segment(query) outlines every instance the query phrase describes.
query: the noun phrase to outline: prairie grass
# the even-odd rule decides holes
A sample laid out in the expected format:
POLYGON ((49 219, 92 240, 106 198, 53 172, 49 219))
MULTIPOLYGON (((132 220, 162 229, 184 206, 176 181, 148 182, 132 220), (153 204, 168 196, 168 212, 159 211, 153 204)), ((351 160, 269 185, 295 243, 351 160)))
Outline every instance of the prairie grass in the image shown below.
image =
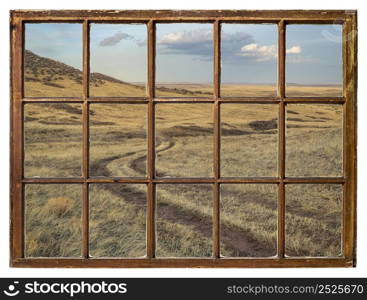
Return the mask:
MULTIPOLYGON (((155 105, 156 173, 157 177, 213 177, 213 106, 209 104, 168 104, 160 103, 155 105)), ((80 104, 57 103, 49 104, 25 104, 25 177, 81 177, 82 157, 82 109, 80 104)), ((278 177, 278 106, 274 104, 221 104, 221 177, 246 177, 251 176, 278 177)), ((147 106, 143 104, 90 104, 90 176, 146 178, 147 136, 147 106)), ((146 184, 116 184, 90 184, 90 249, 92 257, 142 257, 146 255, 146 184)), ((157 257, 208 257, 212 255, 212 214, 213 186, 206 184, 158 184, 156 188, 156 217, 157 257)), ((276 254, 277 232, 277 186, 270 184, 221 184, 221 254, 230 257, 268 257, 276 254)), ((26 257, 79 257, 81 253, 81 185, 28 184, 25 191, 26 215, 26 257)), ((287 105, 286 150, 286 176, 342 176, 342 109, 341 105, 293 104, 287 105)), ((286 254, 290 256, 339 256, 341 247, 340 236, 341 228, 342 186, 334 184, 316 185, 286 185, 286 254)), ((40 71, 36 71, 39 81, 27 80, 26 89, 32 96, 63 96, 79 96, 78 72, 66 68, 65 75, 53 75, 64 88, 45 84, 40 71)), ((144 87, 98 79, 98 86, 92 91, 96 95, 111 96, 140 95, 144 87)), ((168 96, 209 96, 210 86, 171 85, 160 90, 168 96)), ((273 95, 273 86, 257 86, 250 89, 234 85, 223 86, 224 93, 231 96, 256 96, 273 95)), ((324 96, 333 95, 338 87, 308 87, 292 85, 288 88, 307 96, 313 93, 324 96)), ((26 76, 36 76, 33 69, 26 76)))
POLYGON ((146 255, 146 191, 146 185, 130 185, 120 184, 112 186, 108 184, 92 184, 90 190, 90 254, 94 257, 142 257, 146 255))
POLYGON ((26 186, 25 195, 26 200, 25 219, 26 226, 25 231, 26 248, 25 251, 27 257, 81 257, 81 186, 77 185, 57 184, 32 184, 26 186))

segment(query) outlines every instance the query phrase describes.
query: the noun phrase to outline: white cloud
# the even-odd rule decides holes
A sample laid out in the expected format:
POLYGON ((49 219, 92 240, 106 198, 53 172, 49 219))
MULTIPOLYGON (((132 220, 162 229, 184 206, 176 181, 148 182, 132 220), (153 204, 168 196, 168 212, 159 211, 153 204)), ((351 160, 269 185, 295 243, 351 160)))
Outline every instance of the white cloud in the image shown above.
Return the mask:
POLYGON ((261 46, 255 43, 251 43, 251 44, 246 45, 241 48, 241 52, 240 54, 241 56, 250 57, 255 59, 255 61, 267 61, 275 59, 277 56, 277 49, 276 45, 265 45, 261 46))
MULTIPOLYGON (((241 48, 241 51, 239 55, 252 58, 256 61, 260 62, 273 60, 277 58, 278 54, 278 50, 276 45, 275 44, 271 45, 260 45, 256 43, 252 43, 246 45, 241 48)), ((286 49, 286 53, 289 54, 297 54, 301 53, 301 47, 299 46, 293 46, 288 49, 286 49)))
POLYGON ((198 57, 207 58, 211 56, 213 52, 213 42, 212 31, 207 29, 199 29, 191 31, 184 31, 169 33, 164 35, 159 39, 157 43, 161 48, 161 53, 169 54, 173 54, 194 55, 198 57))
POLYGON ((287 49, 286 48, 286 53, 289 54, 297 54, 301 53, 301 47, 299 46, 293 46, 291 48, 287 49))
MULTIPOLYGON (((203 59, 212 57, 213 53, 213 41, 212 30, 204 29, 196 29, 198 30, 173 32, 163 35, 157 42, 158 46, 163 47, 161 49, 162 53, 171 54, 175 54, 194 55, 203 59)), ((228 61, 238 62, 240 58, 259 62, 275 61, 278 56, 278 48, 276 44, 266 45, 262 45, 255 43, 252 36, 244 32, 237 32, 232 34, 224 33, 223 32, 221 41, 222 59, 226 59, 228 61)), ((302 51, 301 47, 298 45, 294 45, 285 50, 289 57, 294 58, 287 61, 298 63, 302 61, 303 57, 299 55, 302 51)))
MULTIPOLYGON (((169 33, 164 35, 158 39, 157 44, 160 48, 161 53, 170 54, 192 55, 200 59, 207 60, 212 58, 213 54, 213 36, 212 29, 201 28, 199 29, 188 31, 181 31, 169 33)), ((221 38, 221 49, 222 59, 227 61, 231 60, 238 61, 238 53, 242 46, 253 42, 253 37, 250 35, 244 32, 229 33, 223 32, 221 38)))
POLYGON ((186 43, 200 43, 205 42, 212 41, 212 30, 200 29, 199 30, 189 31, 184 31, 166 34, 158 41, 158 44, 162 44, 165 45, 169 44, 186 43))

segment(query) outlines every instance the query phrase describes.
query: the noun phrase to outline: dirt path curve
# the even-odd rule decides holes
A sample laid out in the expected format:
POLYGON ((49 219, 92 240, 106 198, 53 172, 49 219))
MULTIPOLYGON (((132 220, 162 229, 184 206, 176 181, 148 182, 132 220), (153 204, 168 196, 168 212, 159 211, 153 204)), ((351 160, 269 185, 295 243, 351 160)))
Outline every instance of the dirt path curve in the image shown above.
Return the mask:
MULTIPOLYGON (((143 155, 131 161, 129 165, 129 167, 139 173, 140 173, 143 177, 146 171, 146 155, 143 155)), ((156 149, 156 154, 166 151, 170 149, 175 146, 174 140, 173 139, 168 137, 163 137, 165 138, 157 138, 156 149)), ((157 176, 162 177, 165 175, 161 173, 158 174, 157 172, 157 176)))
MULTIPOLYGON (((269 256, 274 255, 274 250, 267 247, 256 242, 252 242, 246 237, 246 233, 240 228, 236 226, 229 226, 222 224, 220 229, 221 231, 221 241, 233 256, 241 256, 245 257, 250 256, 269 256)), ((211 216, 199 215, 173 203, 166 203, 160 206, 159 217, 165 220, 173 223, 177 223, 191 227, 194 232, 199 232, 204 236, 211 239, 212 235, 212 220, 211 216)), ((105 184, 103 187, 118 197, 123 197, 125 201, 135 205, 142 206, 146 205, 146 194, 126 185, 105 184)), ((107 165, 115 160, 134 155, 135 151, 121 155, 112 156, 101 160, 91 165, 91 171, 95 174, 104 174, 104 176, 109 176, 110 172, 107 165)), ((143 175, 145 172, 145 165, 146 155, 142 155, 131 162, 130 166, 143 175)), ((156 153, 171 149, 175 144, 172 139, 165 140, 161 139, 158 143, 156 153)))

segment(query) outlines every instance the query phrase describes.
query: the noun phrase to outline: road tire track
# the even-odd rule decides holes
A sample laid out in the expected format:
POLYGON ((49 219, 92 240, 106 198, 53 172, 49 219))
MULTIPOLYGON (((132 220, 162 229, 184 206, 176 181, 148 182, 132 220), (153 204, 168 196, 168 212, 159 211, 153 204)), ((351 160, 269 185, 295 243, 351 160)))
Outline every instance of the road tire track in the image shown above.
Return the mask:
MULTIPOLYGON (((263 245, 257 241, 252 241, 245 235, 249 235, 242 228, 232 225, 221 224, 221 241, 227 250, 234 254, 232 256, 245 257, 253 256, 256 257, 266 257, 274 255, 274 249, 269 249, 268 245, 263 245)), ((191 227, 193 231, 198 232, 207 238, 212 239, 212 220, 211 216, 202 215, 196 214, 191 211, 173 203, 165 203, 159 207, 159 217, 169 222, 185 225, 191 227)), ((123 198, 128 203, 140 206, 146 206, 146 193, 139 191, 128 185, 104 184, 103 188, 115 195, 119 198, 123 198)), ((91 174, 103 174, 103 176, 111 176, 111 173, 107 165, 116 160, 136 154, 136 152, 131 152, 120 155, 116 155, 97 161, 91 165, 91 174)), ((145 167, 146 155, 142 155, 132 161, 129 166, 141 174, 145 174, 145 167)), ((160 140, 157 148, 162 147, 155 152, 157 153, 167 151, 176 145, 170 137, 165 140, 160 140), (161 146, 167 141, 167 145, 161 146)))

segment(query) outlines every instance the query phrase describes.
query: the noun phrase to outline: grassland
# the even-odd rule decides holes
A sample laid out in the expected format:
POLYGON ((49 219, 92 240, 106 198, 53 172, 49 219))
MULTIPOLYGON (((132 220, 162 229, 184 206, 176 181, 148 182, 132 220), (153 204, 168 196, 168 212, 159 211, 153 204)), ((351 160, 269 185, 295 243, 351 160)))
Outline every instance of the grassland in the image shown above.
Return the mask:
MULTIPOLYGON (((211 104, 161 103, 156 105, 156 176, 161 177, 213 177, 213 108, 211 104)), ((278 106, 274 104, 221 104, 221 176, 226 177, 276 177, 278 172, 278 106)), ((25 177, 81 177, 82 146, 81 105, 63 103, 25 104, 25 177)), ((106 104, 91 104, 90 111, 90 175, 96 177, 145 177, 147 148, 147 107, 143 104, 106 104)), ((94 257, 143 257, 146 252, 146 184, 91 184, 90 189, 90 254, 94 257)), ((212 253, 212 186, 207 184, 161 184, 156 187, 156 215, 157 257, 209 257, 212 253)), ((268 257, 276 254, 277 234, 277 184, 222 184, 221 189, 221 254, 230 257, 268 257)), ((342 164, 342 109, 340 105, 294 104, 287 105, 286 154, 286 176, 341 176, 342 164)), ((33 185, 26 185, 26 255, 33 257, 77 257, 81 255, 81 188, 78 184, 60 185, 33 185)), ((340 250, 342 196, 341 185, 286 185, 286 253, 291 256, 339 256, 340 250)), ((29 54, 32 62, 26 63, 25 81, 26 91, 30 96, 80 96, 80 85, 75 78, 80 75, 80 71, 57 62, 47 61, 29 54), (49 82, 43 79, 49 73, 53 74, 49 82), (39 81, 30 79, 36 72, 39 81)), ((142 86, 118 81, 98 73, 91 84, 97 84, 94 94, 101 96, 141 96, 142 86)), ((158 86, 158 90, 167 96, 209 96, 210 86, 183 85, 177 86, 158 86)), ((332 87, 292 87, 302 95, 306 91, 328 96, 332 87)), ((245 88, 232 85, 226 88, 228 93, 234 96, 242 95, 245 88)), ((259 91, 264 91, 264 86, 257 86, 258 92, 250 96, 262 95, 259 91)))

